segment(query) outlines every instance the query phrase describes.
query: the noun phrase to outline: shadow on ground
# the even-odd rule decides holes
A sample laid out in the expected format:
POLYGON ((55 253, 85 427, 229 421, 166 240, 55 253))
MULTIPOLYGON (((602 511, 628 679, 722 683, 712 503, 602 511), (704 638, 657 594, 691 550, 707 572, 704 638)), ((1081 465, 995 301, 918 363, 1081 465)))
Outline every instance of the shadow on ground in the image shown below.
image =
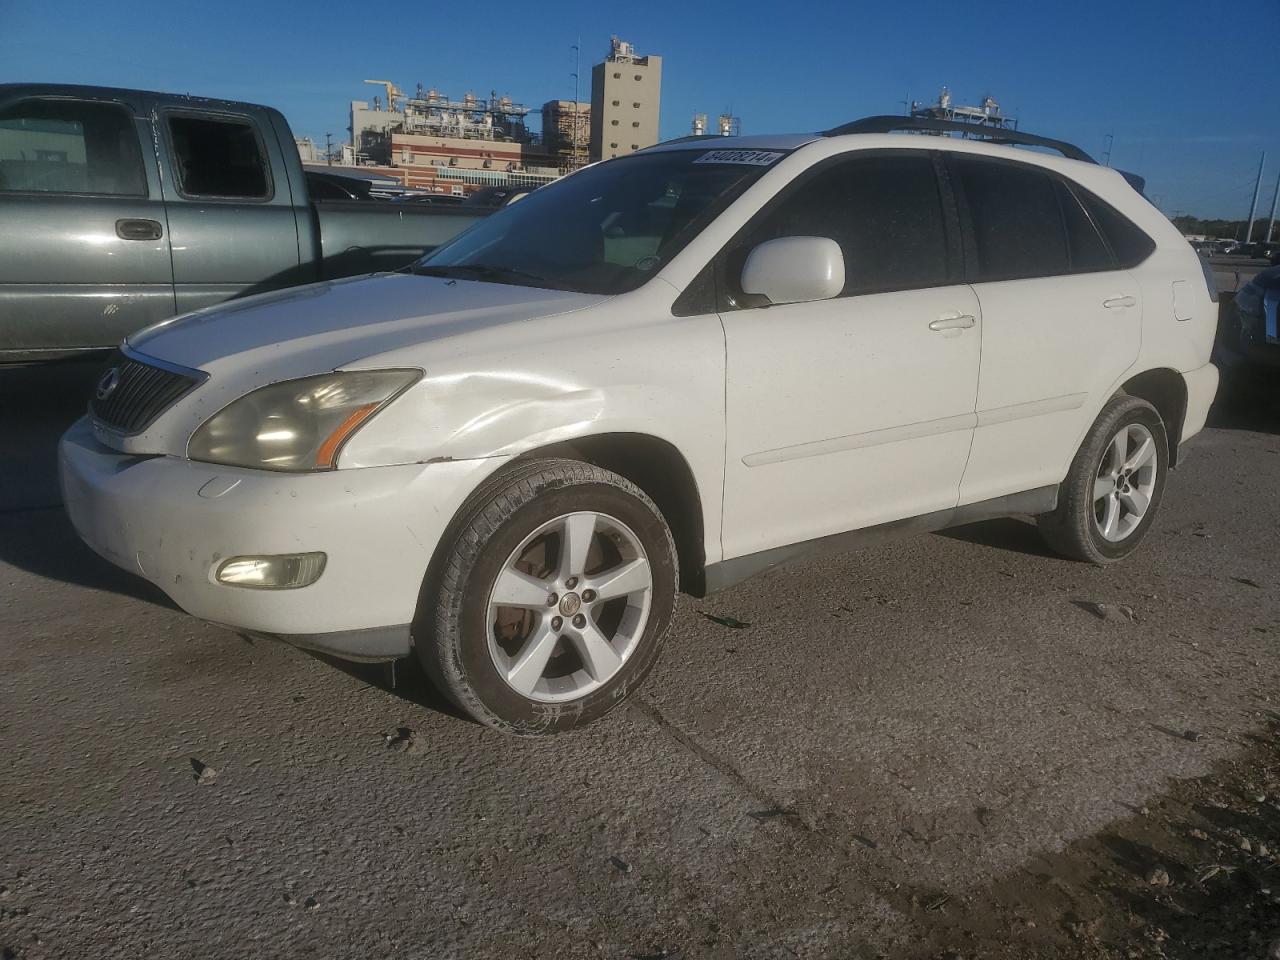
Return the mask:
POLYGON ((470 722, 475 722, 436 688, 414 656, 387 663, 366 663, 349 661, 312 651, 306 651, 315 659, 367 685, 396 697, 410 704, 470 722))
POLYGON ((1179 783, 1103 833, 1078 840, 1059 853, 1041 856, 996 884, 947 902, 916 895, 909 906, 923 936, 894 958, 983 957, 1010 960, 1028 957, 1143 958, 1174 960, 1225 960, 1269 956, 1268 947, 1280 934, 1280 725, 1271 713, 1268 733, 1245 738, 1248 747, 1204 777, 1179 783))

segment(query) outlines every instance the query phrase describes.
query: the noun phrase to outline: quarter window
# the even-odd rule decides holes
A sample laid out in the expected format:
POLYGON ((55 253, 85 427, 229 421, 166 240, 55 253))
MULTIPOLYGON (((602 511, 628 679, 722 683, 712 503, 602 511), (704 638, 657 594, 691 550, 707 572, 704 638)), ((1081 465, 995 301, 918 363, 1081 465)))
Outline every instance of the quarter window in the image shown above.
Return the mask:
POLYGON ((147 189, 140 147, 131 117, 125 109, 111 104, 57 100, 29 100, 0 110, 0 192, 23 192, 145 196, 147 189))
POLYGON ((1155 243, 1146 233, 1109 205, 1086 191, 1080 189, 1081 200, 1109 243, 1120 266, 1126 268, 1136 266, 1148 257, 1155 249, 1155 243))
POLYGON ((254 127, 247 121, 207 117, 178 116, 171 116, 168 122, 181 192, 186 196, 254 200, 270 199, 271 191, 266 165, 254 127))
POLYGON ((1055 185, 1062 211, 1064 225, 1066 229, 1070 259, 1070 268, 1072 273, 1098 272, 1113 269, 1116 264, 1098 230, 1073 193, 1063 182, 1057 181, 1055 185))
POLYGON ((1049 175, 1029 166, 967 158, 955 158, 953 163, 967 203, 977 253, 979 282, 1066 274, 1070 272, 1067 242, 1054 181, 1049 175))
POLYGON ((729 274, 736 280, 749 250, 764 241, 789 236, 817 236, 835 240, 841 247, 845 262, 846 280, 843 296, 944 285, 949 280, 948 245, 942 201, 931 155, 920 154, 865 157, 844 161, 819 172, 779 198, 728 261, 729 274))

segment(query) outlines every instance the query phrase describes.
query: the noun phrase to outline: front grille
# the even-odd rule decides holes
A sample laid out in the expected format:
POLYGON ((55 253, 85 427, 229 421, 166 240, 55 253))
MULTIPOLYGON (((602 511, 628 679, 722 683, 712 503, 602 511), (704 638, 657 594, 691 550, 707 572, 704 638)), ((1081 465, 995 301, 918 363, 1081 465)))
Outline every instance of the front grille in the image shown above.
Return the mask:
POLYGON ((198 376, 179 373, 138 361, 120 353, 95 387, 95 392, 90 403, 90 412, 96 422, 109 429, 127 435, 139 433, 148 426, 166 409, 201 382, 198 376), (113 371, 116 376, 115 387, 109 390, 108 378, 113 371))

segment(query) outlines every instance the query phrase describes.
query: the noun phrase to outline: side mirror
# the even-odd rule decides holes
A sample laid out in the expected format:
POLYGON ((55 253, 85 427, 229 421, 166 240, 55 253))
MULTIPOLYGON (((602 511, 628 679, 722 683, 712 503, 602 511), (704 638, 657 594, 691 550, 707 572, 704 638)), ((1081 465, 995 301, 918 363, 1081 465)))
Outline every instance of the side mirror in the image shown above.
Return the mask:
POLYGON ((744 293, 766 297, 771 304, 780 304, 824 300, 837 296, 845 286, 845 269, 843 255, 839 244, 828 238, 801 236, 779 238, 761 243, 750 252, 743 269, 741 283, 744 293))

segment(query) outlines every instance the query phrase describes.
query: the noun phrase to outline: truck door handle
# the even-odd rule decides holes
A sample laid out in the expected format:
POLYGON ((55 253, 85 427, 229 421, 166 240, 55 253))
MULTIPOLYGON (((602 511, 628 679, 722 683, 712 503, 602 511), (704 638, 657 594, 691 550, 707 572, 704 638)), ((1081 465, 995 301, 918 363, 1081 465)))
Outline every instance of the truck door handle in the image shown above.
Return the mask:
POLYGON ((118 237, 125 240, 136 240, 140 241, 159 240, 163 235, 163 228, 159 222, 148 219, 136 219, 126 218, 116 220, 115 229, 118 237))
POLYGON ((975 316, 968 314, 958 314, 937 319, 929 323, 929 330, 936 331, 958 330, 972 328, 976 322, 975 316))
POLYGON ((1131 307, 1136 305, 1136 300, 1135 296, 1125 295, 1112 297, 1104 300, 1102 305, 1108 309, 1118 309, 1131 307))

